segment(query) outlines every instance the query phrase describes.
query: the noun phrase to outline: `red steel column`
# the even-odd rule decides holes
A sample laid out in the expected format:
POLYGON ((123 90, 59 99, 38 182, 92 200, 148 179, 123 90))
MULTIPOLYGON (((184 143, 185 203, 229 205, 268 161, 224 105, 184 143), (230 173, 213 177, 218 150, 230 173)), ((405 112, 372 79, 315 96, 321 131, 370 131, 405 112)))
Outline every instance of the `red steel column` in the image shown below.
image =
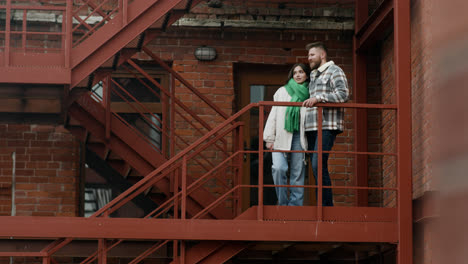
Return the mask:
MULTIPOLYGON (((238 173, 237 178, 237 183, 233 186, 235 187, 239 185, 242 185, 243 173, 243 159, 244 155, 248 155, 244 152, 239 154, 239 156, 237 166, 238 166, 237 173, 238 173)), ((242 188, 239 187, 236 192, 237 201, 236 206, 236 216, 241 214, 242 212, 243 197, 242 196, 242 188)), ((241 123, 238 129, 239 129, 238 147, 238 151, 245 151, 243 143, 245 124, 241 123)))
POLYGON ((323 134, 322 127, 323 117, 322 119, 323 111, 323 107, 317 107, 317 122, 318 126, 317 131, 317 140, 316 138, 317 146, 317 158, 318 156, 317 169, 318 174, 317 177, 317 221, 323 221, 323 173, 322 171, 323 167, 322 163, 323 157, 322 158, 323 152, 323 144, 322 140, 323 134))
POLYGON ((171 82, 171 86, 169 104, 170 110, 169 108, 170 113, 169 120, 169 132, 170 130, 169 139, 169 149, 170 153, 169 154, 169 158, 175 156, 175 146, 176 142, 175 133, 175 91, 176 87, 175 82, 175 78, 173 74, 170 74, 171 82))
POLYGON ((179 262, 177 263, 181 264, 185 264, 186 263, 185 259, 186 255, 186 251, 185 242, 184 240, 181 240, 180 245, 180 255, 179 262))
POLYGON ((411 112, 411 54, 410 49, 411 45, 410 22, 410 0, 399 0, 394 2, 394 51, 395 83, 397 99, 397 125, 398 129, 397 140, 397 154, 398 208, 398 236, 399 240, 398 249, 398 255, 397 259, 399 264, 411 264, 413 261, 412 255, 413 251, 412 230, 412 167, 411 112))
POLYGON ((10 25, 11 17, 11 0, 7 0, 6 3, 6 15, 5 22, 6 20, 5 31, 5 49, 4 66, 8 67, 10 64, 10 45, 11 27, 11 23, 10 25))
MULTIPOLYGON (((356 37, 354 37, 353 68, 353 87, 354 101, 357 103, 367 103, 367 85, 366 62, 366 56, 357 52, 358 45, 356 37)), ((353 109, 354 145, 354 151, 358 151, 367 152, 367 109, 353 109)), ((355 155, 354 164, 354 186, 368 186, 368 155, 355 155)), ((368 17, 368 0, 356 0, 355 7, 355 33, 357 33, 368 17)), ((355 190, 355 194, 356 198, 355 202, 355 206, 368 206, 368 190, 364 190, 355 190)))
POLYGON ((105 117, 106 115, 105 122, 105 137, 108 142, 110 140, 111 120, 111 79, 112 81, 111 75, 108 75, 103 83, 102 88, 103 86, 103 105, 105 108, 105 117))
POLYGON ((181 179, 182 183, 182 198, 181 203, 182 201, 181 208, 181 219, 186 219, 186 211, 187 205, 186 207, 187 195, 187 156, 183 156, 182 173, 181 179))
POLYGON ((72 9, 73 5, 73 1, 71 0, 67 0, 66 5, 66 20, 61 23, 66 23, 66 29, 63 33, 65 34, 65 47, 64 51, 65 61, 65 68, 70 68, 72 43, 73 39, 72 38, 72 27, 73 29, 72 20, 73 22, 72 14, 73 10, 72 9))
POLYGON ((50 264, 50 258, 48 255, 47 257, 43 257, 42 262, 42 264, 50 264))
POLYGON ((123 26, 127 25, 128 21, 128 13, 127 15, 128 7, 128 0, 122 0, 121 6, 121 10, 120 11, 122 15, 122 26, 123 26))
POLYGON ((264 180, 263 169, 264 150, 263 143, 263 137, 264 115, 264 105, 260 105, 259 108, 259 131, 258 162, 258 174, 259 172, 258 181, 258 212, 257 214, 258 220, 263 221, 263 214, 264 210, 263 203, 263 184, 264 180))
MULTIPOLYGON (((162 145, 161 148, 163 155, 166 159, 170 159, 170 157, 168 154, 168 148, 167 150, 169 139, 168 141, 168 136, 170 133, 168 130, 168 121, 167 123, 170 114, 168 113, 170 112, 169 107, 169 100, 170 100, 169 96, 165 93, 161 93, 161 97, 160 98, 162 107, 161 114, 162 123, 161 142, 162 145)), ((167 87, 167 89, 170 93, 170 87, 167 87)))
POLYGON ((106 264, 107 262, 107 244, 106 239, 99 239, 98 242, 98 264, 106 264))

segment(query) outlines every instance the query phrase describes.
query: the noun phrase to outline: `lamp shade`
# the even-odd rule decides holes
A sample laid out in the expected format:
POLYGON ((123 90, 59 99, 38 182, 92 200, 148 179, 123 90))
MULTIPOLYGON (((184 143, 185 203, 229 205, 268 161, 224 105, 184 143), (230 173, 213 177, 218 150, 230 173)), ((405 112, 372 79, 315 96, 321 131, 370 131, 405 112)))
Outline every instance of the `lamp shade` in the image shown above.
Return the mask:
POLYGON ((211 61, 216 59, 217 55, 216 49, 212 47, 206 46, 202 46, 197 48, 196 49, 194 53, 194 54, 197 59, 201 61, 211 61))

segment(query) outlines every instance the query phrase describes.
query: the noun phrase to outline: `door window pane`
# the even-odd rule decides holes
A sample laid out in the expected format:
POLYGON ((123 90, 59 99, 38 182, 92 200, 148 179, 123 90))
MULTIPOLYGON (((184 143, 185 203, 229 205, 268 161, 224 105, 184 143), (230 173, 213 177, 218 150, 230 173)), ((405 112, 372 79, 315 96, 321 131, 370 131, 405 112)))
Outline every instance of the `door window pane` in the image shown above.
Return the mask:
POLYGON ((250 103, 256 103, 260 101, 264 101, 265 87, 265 85, 251 85, 250 90, 250 103))

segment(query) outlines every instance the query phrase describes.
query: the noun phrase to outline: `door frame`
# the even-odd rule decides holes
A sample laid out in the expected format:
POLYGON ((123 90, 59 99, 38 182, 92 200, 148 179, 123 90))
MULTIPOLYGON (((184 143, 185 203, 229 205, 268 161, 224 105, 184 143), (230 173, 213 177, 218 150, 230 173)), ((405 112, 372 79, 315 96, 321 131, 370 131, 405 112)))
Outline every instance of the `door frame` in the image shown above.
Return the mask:
MULTIPOLYGON (((288 64, 277 65, 261 64, 239 63, 234 65, 235 108, 235 112, 237 112, 250 103, 250 86, 256 84, 258 85, 277 86, 278 89, 286 83, 288 72, 292 65, 288 64)), ((243 146, 250 149, 252 137, 250 127, 250 113, 241 116, 240 120, 245 124, 243 134, 243 146)), ((244 155, 244 161, 242 175, 242 180, 241 184, 250 184, 251 180, 250 169, 251 169, 250 162, 250 155, 244 155)), ((250 207, 251 193, 249 189, 243 189, 241 193, 242 197, 241 208, 245 210, 250 207)))

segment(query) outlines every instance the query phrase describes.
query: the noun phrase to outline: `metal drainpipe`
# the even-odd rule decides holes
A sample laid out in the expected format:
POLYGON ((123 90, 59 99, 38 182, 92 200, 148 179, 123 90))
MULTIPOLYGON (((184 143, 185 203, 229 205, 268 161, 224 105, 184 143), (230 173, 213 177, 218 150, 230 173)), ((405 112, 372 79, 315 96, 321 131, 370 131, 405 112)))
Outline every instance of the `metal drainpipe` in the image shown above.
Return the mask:
MULTIPOLYGON (((16 152, 13 152, 12 155, 12 174, 11 197, 11 216, 15 216, 16 214, 15 196, 16 182, 15 176, 16 172, 16 152)), ((10 257, 10 264, 13 264, 13 257, 10 257)), ((13 239, 13 237, 9 238, 12 239, 13 239)))

